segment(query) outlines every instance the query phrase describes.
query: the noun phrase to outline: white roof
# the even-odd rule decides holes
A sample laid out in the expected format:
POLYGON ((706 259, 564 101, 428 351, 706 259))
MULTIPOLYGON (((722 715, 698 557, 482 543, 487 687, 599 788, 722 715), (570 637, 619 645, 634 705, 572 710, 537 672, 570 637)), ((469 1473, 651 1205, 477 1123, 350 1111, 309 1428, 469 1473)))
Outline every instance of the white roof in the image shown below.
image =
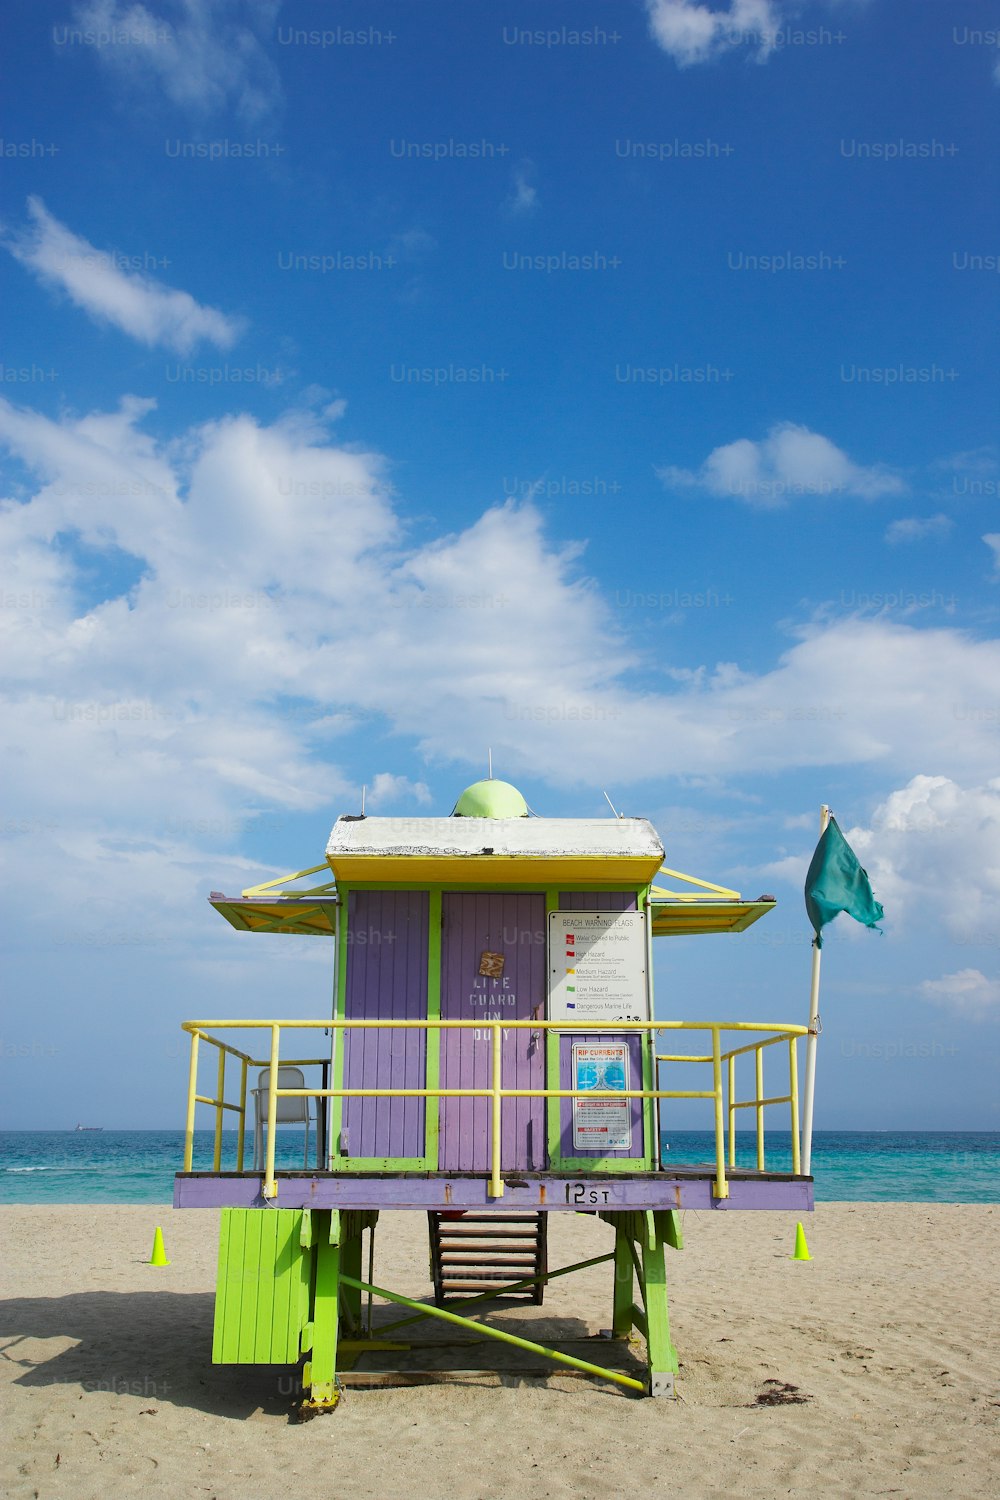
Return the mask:
POLYGON ((654 827, 644 818, 563 819, 559 818, 367 817, 338 820, 331 833, 326 852, 328 860, 341 856, 470 856, 488 852, 496 856, 539 857, 645 858, 662 860, 664 851, 654 827))

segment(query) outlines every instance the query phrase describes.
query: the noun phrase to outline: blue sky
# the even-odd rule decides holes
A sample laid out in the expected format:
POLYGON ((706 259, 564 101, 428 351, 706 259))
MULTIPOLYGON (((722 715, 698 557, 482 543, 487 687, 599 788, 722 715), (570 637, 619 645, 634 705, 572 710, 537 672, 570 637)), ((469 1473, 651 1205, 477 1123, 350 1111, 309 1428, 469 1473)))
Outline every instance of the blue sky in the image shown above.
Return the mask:
POLYGON ((0 846, 8 879, 2 1068, 9 1125, 179 1125, 185 1070, 177 1022, 192 1016, 325 1013, 330 952, 318 941, 239 938, 203 899, 319 860, 333 819, 366 798, 370 812, 444 814, 487 759, 548 816, 602 816, 608 803, 657 823, 672 866, 780 900, 777 912, 743 937, 659 944, 659 1015, 804 1020, 810 956, 801 885, 826 801, 865 862, 887 915, 881 938, 840 919, 825 948, 818 1127, 1000 1129, 996 1080, 1000 1007, 1000 693, 997 396, 999 6, 976 0, 634 0, 305 4, 272 0, 43 0, 7 13, 0 254, 5 331, 0 356, 5 744, 0 846))

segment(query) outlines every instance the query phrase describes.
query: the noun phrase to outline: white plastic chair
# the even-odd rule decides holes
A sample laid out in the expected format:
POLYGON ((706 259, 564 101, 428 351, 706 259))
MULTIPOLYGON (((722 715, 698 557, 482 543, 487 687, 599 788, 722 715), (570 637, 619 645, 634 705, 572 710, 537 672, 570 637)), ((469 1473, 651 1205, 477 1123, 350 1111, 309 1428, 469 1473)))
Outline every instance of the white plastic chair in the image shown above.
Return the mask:
MULTIPOLYGON (((254 1170, 262 1170, 265 1164, 264 1155, 264 1137, 268 1114, 268 1102, 270 1075, 270 1068, 264 1068, 259 1075, 257 1087, 252 1090, 254 1101, 254 1170)), ((305 1129, 303 1167, 308 1169, 310 1116, 308 1097, 283 1097, 279 1095, 276 1101, 276 1125, 291 1123, 304 1123, 305 1129)), ((291 1066, 278 1066, 277 1088, 302 1088, 306 1086, 303 1072, 299 1068, 291 1066)))

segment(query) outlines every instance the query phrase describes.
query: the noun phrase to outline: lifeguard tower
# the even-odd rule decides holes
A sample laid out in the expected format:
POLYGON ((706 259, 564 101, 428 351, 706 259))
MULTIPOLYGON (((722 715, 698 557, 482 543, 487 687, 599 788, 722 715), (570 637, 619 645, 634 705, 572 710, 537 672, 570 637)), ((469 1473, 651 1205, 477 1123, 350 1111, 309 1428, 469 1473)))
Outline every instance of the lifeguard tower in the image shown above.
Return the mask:
POLYGON ((216 1363, 304 1364, 305 1411, 331 1409, 372 1335, 362 1318, 363 1297, 399 1302, 412 1316, 442 1318, 650 1396, 673 1395, 677 1358, 669 1330, 664 1247, 681 1249, 679 1209, 812 1209, 812 1179, 800 1172, 796 1043, 807 1027, 777 1023, 653 1019, 652 941, 659 936, 742 932, 775 904, 663 868, 664 850, 652 825, 642 818, 563 819, 532 816, 516 788, 492 778, 467 788, 448 817, 340 817, 332 830, 324 864, 247 890, 237 899, 213 893, 210 903, 239 931, 314 935, 333 945, 334 999, 331 1017, 188 1021, 191 1045, 184 1170, 175 1177, 175 1206, 222 1208, 213 1358, 216 1363), (549 1213, 592 1213, 613 1232, 607 1252, 580 1264, 609 1263, 609 1332, 620 1340, 639 1330, 647 1346, 644 1378, 486 1326, 479 1317, 496 1297, 540 1302, 547 1282, 578 1267, 549 1267, 545 1231, 549 1213), (377 1219, 401 1209, 427 1212, 433 1301, 420 1302, 372 1282, 370 1244, 377 1219), (666 1167, 659 1144, 671 1099, 704 1100, 715 1149, 708 1163, 666 1167), (311 1161, 276 1167, 276 1127, 311 1103, 316 1125, 311 1161), (788 1107, 792 1170, 765 1167, 764 1110, 788 1107), (197 1107, 215 1111, 212 1170, 193 1170, 197 1107), (748 1108, 756 1126, 756 1165, 736 1166, 736 1119, 748 1108), (764 1056, 783 1060, 780 1087, 764 1092, 764 1056), (236 1115, 235 1161, 224 1164, 226 1112, 236 1115), (207 1046, 213 1059, 210 1088, 198 1072, 207 1046), (697 1034, 695 1050, 677 1046, 677 1032, 697 1034), (744 1098, 736 1096, 739 1076, 753 1075, 744 1098), (365 1231, 369 1234, 368 1274, 363 1276, 365 1231), (253 1030, 258 1044, 233 1045, 253 1030))

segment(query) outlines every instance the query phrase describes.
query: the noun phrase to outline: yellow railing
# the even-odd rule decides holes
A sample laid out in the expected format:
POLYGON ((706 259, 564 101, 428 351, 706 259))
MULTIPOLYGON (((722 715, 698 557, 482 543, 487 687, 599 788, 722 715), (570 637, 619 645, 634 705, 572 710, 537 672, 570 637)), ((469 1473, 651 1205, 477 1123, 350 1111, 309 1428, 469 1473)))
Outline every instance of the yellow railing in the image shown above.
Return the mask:
POLYGON ((802 1028, 786 1038, 779 1035, 733 1050, 726 1054, 728 1066, 728 1146, 730 1167, 735 1166, 735 1118, 737 1109, 751 1108, 755 1109, 757 1169, 764 1172, 765 1162, 763 1110, 767 1105, 786 1104, 790 1105, 792 1168, 794 1175, 800 1174, 799 1108, 798 1093, 797 1052, 798 1035, 808 1032, 808 1028, 802 1028), (763 1081, 763 1049, 786 1039, 788 1044, 789 1089, 788 1095, 765 1096, 763 1081), (755 1091, 753 1099, 741 1100, 735 1099, 735 1057, 745 1053, 753 1053, 755 1065, 755 1091))
POLYGON ((791 1104, 793 1173, 799 1174, 798 1101, 795 1043, 808 1027, 765 1023, 659 1021, 655 1022, 446 1019, 408 1020, 375 1018, 316 1020, 214 1020, 184 1022, 181 1027, 192 1035, 185 1133, 184 1172, 192 1171, 196 1105, 202 1103, 216 1108, 213 1170, 220 1171, 223 1115, 228 1108, 240 1115, 237 1171, 243 1171, 246 1104, 246 1076, 248 1067, 269 1067, 263 1197, 277 1197, 275 1166, 277 1100, 284 1097, 329 1098, 422 1098, 477 1097, 490 1099, 490 1195, 499 1198, 505 1192, 501 1172, 501 1109, 505 1098, 668 1099, 710 1099, 714 1102, 716 1162, 715 1198, 728 1198, 723 1061, 728 1065, 729 1103, 729 1166, 735 1166, 734 1110, 751 1106, 757 1109, 758 1167, 763 1170, 763 1108, 772 1103, 791 1104), (491 1077, 489 1086, 480 1088, 278 1088, 278 1066, 323 1065, 328 1059, 280 1059, 281 1029, 351 1030, 368 1028, 437 1031, 466 1028, 491 1033, 491 1077), (512 1089, 502 1087, 502 1034, 513 1029, 589 1034, 596 1032, 658 1032, 666 1030, 710 1031, 713 1051, 705 1055, 673 1054, 656 1055, 656 1063, 712 1063, 712 1090, 650 1090, 512 1089), (790 1095, 766 1099, 762 1093, 762 1048, 787 1040, 790 1057, 790 1095), (269 1057, 258 1060, 209 1035, 209 1029, 270 1030, 269 1057), (197 1094, 199 1042, 203 1040, 219 1049, 217 1092, 214 1098, 197 1094), (733 1101, 735 1057, 746 1052, 756 1053, 756 1094, 753 1100, 733 1101), (225 1059, 228 1054, 241 1060, 239 1105, 225 1102, 225 1059), (723 1053, 720 1034, 727 1031, 769 1033, 764 1039, 723 1053))
MULTIPOLYGON (((201 1030, 201 1023, 183 1023, 182 1029, 191 1032, 188 1094, 185 1133, 185 1170, 189 1171, 192 1152, 196 1105, 200 1103, 214 1107, 216 1114, 213 1155, 213 1171, 221 1170, 222 1134, 224 1113, 227 1109, 239 1115, 236 1171, 244 1171, 247 1076, 248 1068, 268 1066, 269 1060, 256 1059, 201 1030), (200 1040, 218 1048, 217 1092, 214 1098, 197 1093, 198 1050, 200 1040), (239 1104, 225 1101, 225 1068, 227 1056, 234 1056, 241 1062, 239 1104)), ((330 1059, 310 1058, 294 1058, 285 1060, 282 1066, 323 1066, 330 1059)), ((222 1026, 229 1023, 210 1023, 222 1026)))
POLYGON ((735 1119, 738 1108, 754 1108, 756 1116, 757 1170, 765 1171, 764 1128, 763 1111, 768 1105, 788 1104, 790 1108, 792 1171, 794 1175, 800 1175, 800 1153, 797 1054, 797 1043, 799 1036, 808 1034, 808 1027, 749 1023, 668 1023, 664 1027, 696 1025, 711 1031, 713 1050, 709 1055, 657 1054, 656 1063, 710 1063, 713 1068, 713 1089, 700 1095, 676 1095, 672 1097, 706 1097, 714 1099, 717 1166, 719 1177, 724 1177, 723 1118, 728 1115, 728 1166, 734 1169, 736 1162, 735 1119), (781 1042, 788 1043, 789 1093, 785 1095, 765 1096, 763 1085, 763 1049, 781 1042), (736 1100, 735 1060, 738 1056, 753 1053, 755 1062, 755 1090, 753 1099, 736 1100), (730 1030, 774 1033, 759 1040, 721 1052, 720 1032, 730 1030), (728 1110, 723 1096, 722 1063, 727 1063, 728 1110))

